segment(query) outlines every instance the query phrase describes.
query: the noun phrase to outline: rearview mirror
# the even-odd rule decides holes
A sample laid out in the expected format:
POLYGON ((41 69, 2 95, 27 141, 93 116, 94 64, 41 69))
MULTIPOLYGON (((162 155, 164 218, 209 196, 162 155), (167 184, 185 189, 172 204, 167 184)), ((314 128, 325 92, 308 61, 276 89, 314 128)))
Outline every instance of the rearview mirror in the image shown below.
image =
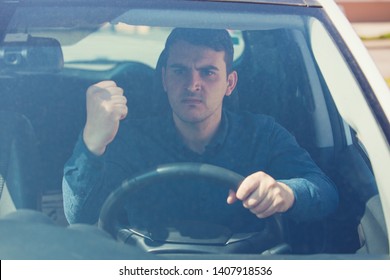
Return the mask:
POLYGON ((60 43, 56 39, 39 37, 33 37, 28 34, 22 34, 17 33, 13 34, 7 34, 3 42, 0 46, 0 72, 5 73, 31 74, 38 73, 50 73, 60 71, 63 66, 63 55, 60 43))

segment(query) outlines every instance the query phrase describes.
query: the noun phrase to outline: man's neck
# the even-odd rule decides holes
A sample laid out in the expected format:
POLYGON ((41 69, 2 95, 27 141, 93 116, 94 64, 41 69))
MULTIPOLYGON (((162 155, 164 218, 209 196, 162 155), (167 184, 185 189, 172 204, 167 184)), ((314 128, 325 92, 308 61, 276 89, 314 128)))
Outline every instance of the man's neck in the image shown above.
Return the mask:
POLYGON ((213 119, 207 119, 201 122, 193 123, 189 122, 185 122, 181 120, 174 116, 174 121, 177 128, 184 142, 188 148, 195 152, 199 154, 203 154, 207 145, 208 145, 216 133, 221 122, 221 115, 213 119))

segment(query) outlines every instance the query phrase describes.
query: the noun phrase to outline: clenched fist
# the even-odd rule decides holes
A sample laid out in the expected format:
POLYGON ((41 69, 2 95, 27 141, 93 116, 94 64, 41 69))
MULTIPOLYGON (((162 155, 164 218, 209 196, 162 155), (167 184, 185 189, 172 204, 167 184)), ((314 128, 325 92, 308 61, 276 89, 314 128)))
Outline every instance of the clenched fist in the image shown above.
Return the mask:
POLYGON ((123 89, 117 86, 114 81, 103 81, 89 87, 86 93, 87 113, 87 118, 83 133, 83 138, 86 145, 89 150, 96 155, 103 155, 107 145, 113 141, 119 129, 119 122, 126 117, 128 110, 126 105, 127 101, 125 96, 123 94, 123 89))

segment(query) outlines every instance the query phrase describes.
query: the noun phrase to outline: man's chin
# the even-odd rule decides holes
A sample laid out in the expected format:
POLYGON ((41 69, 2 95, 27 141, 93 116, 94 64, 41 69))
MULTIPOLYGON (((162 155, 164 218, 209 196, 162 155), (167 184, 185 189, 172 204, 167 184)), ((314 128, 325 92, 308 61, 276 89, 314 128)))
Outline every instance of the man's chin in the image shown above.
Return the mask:
POLYGON ((191 112, 185 112, 187 113, 179 114, 175 114, 176 117, 181 121, 187 123, 194 123, 192 124, 203 122, 205 118, 202 115, 198 114, 188 114, 191 112))

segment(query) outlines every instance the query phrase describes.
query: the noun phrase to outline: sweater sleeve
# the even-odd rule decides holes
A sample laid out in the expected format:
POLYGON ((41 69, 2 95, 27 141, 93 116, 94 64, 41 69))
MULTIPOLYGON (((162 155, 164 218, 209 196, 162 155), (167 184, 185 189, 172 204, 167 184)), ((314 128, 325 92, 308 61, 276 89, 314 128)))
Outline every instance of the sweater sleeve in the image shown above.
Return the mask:
POLYGON ((103 186, 105 180, 104 175, 105 163, 104 156, 96 156, 89 151, 80 135, 75 147, 72 155, 66 163, 64 167, 64 173, 62 187, 63 191, 64 209, 65 215, 69 223, 88 223, 93 224, 97 222, 100 209, 109 193, 103 186))
POLYGON ((270 173, 276 180, 287 184, 293 191, 295 198, 294 205, 284 214, 290 218, 297 221, 317 220, 325 217, 335 211, 338 205, 338 194, 337 189, 333 182, 324 174, 311 158, 308 152, 299 146, 294 138, 289 132, 275 122, 274 128, 269 140, 269 145, 271 146, 268 163, 269 162, 270 173))

